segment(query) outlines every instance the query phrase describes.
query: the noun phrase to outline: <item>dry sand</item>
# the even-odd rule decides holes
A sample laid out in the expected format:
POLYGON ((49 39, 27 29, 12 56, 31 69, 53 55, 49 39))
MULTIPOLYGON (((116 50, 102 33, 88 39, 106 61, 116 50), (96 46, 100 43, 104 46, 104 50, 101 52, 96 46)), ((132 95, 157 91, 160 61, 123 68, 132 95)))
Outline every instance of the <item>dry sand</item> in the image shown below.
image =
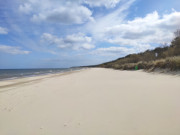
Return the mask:
POLYGON ((152 74, 139 71, 120 71, 109 69, 88 69, 63 75, 53 75, 21 79, 8 81, 0 82, 0 135, 180 135, 180 77, 160 74, 152 74))

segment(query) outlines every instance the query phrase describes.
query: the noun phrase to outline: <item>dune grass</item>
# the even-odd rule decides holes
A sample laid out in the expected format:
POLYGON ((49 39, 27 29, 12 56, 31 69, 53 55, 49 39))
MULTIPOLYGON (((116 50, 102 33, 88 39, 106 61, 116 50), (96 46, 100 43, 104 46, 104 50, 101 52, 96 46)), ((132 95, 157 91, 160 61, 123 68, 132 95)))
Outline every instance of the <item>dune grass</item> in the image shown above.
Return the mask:
POLYGON ((164 69, 168 69, 172 71, 177 70, 179 70, 180 68, 180 56, 175 56, 177 57, 170 57, 163 59, 155 60, 147 62, 139 61, 141 62, 134 63, 118 64, 119 63, 111 64, 111 66, 107 67, 105 65, 105 68, 122 69, 120 70, 135 70, 136 67, 138 67, 138 69, 148 69, 146 70, 150 69, 152 70, 157 68, 164 69))

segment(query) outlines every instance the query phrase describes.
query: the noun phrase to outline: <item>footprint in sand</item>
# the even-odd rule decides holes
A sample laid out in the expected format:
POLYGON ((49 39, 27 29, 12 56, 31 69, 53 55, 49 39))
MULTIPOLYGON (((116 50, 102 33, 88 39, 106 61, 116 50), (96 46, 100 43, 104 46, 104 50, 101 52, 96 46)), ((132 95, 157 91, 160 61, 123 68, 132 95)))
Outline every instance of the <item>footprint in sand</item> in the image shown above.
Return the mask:
POLYGON ((43 128, 41 125, 40 129, 42 130, 43 128))
POLYGON ((64 124, 64 127, 67 127, 67 124, 64 124))

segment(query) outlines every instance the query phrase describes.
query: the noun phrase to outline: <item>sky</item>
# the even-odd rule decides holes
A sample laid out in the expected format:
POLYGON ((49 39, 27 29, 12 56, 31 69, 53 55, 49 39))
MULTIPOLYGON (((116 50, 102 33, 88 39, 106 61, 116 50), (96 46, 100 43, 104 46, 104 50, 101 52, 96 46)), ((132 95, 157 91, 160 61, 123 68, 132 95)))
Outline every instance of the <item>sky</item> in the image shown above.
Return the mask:
POLYGON ((0 0, 0 69, 27 68, 65 68, 77 66, 91 65, 98 64, 116 59, 125 56, 129 54, 142 52, 148 49, 152 49, 159 46, 169 45, 174 37, 173 32, 180 28, 180 0, 100 0, 0 0))

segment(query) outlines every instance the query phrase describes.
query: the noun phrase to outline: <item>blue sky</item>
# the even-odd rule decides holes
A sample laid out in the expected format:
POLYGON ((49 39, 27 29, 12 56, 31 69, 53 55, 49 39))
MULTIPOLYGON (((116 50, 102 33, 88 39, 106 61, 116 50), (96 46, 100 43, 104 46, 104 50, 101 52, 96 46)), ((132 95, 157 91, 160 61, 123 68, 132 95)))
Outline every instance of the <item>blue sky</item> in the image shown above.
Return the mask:
POLYGON ((180 28, 180 0, 107 0, 12 0, 0 1, 0 69, 9 68, 57 68, 97 64, 119 58, 131 53, 138 53, 167 43, 169 45, 174 36, 173 33, 175 30, 180 28))

